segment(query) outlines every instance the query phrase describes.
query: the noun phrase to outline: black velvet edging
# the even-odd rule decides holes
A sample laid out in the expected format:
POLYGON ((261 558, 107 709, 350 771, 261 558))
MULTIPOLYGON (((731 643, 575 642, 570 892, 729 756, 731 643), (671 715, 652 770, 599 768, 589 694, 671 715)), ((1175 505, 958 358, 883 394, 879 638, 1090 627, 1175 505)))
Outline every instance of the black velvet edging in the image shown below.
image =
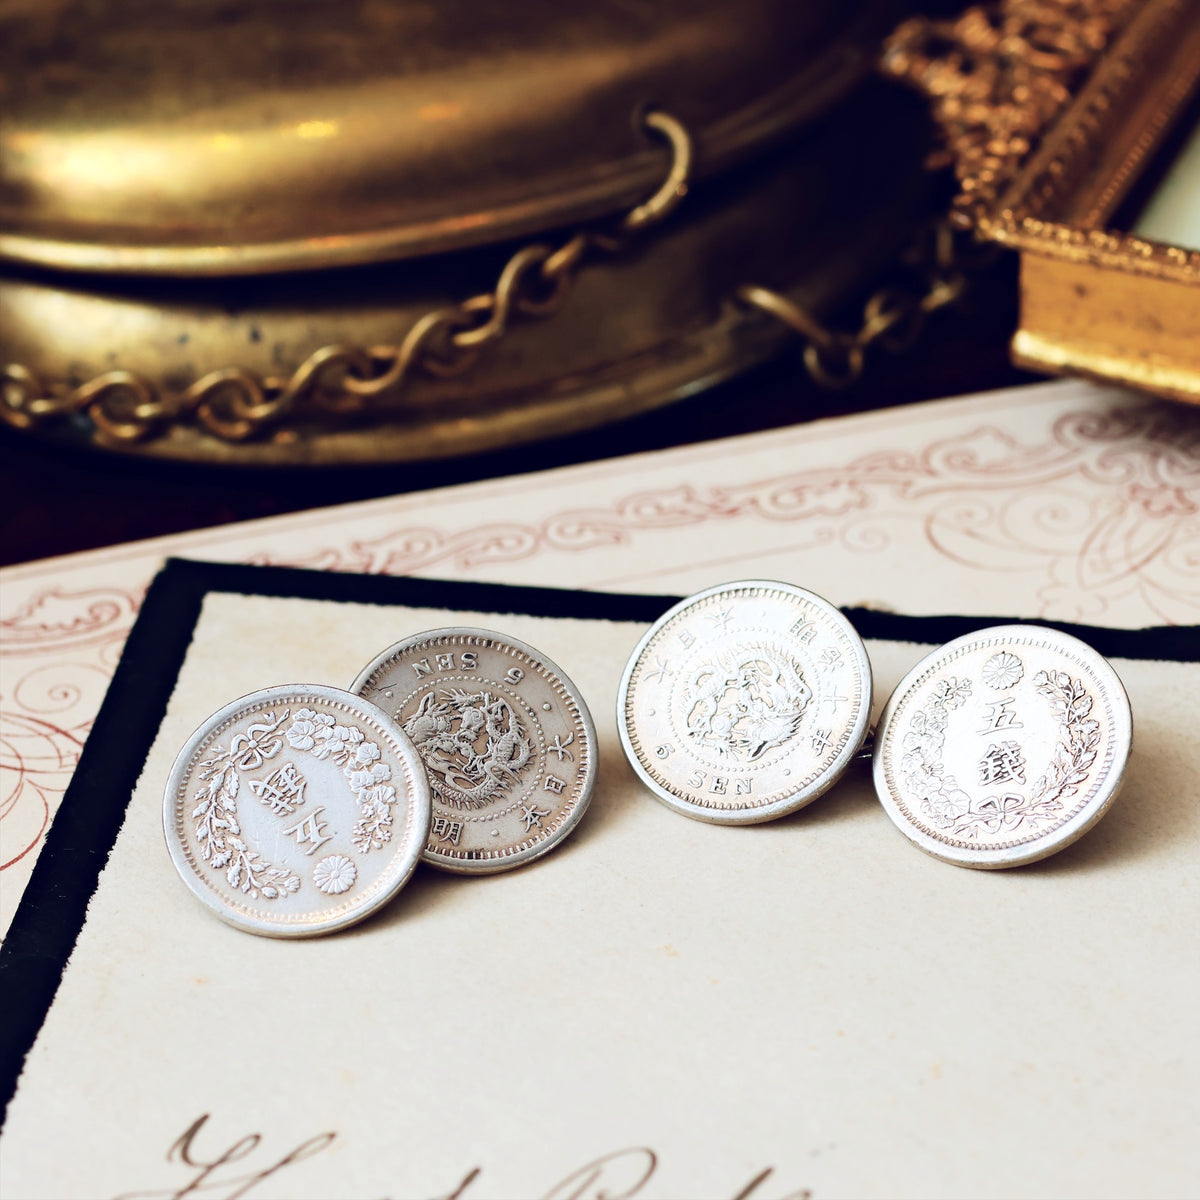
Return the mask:
MULTIPOLYGON (((103 868, 123 822, 125 811, 189 647, 206 593, 216 592, 540 616, 650 623, 679 597, 628 595, 568 590, 169 560, 150 587, 70 783, 50 829, 0 954, 0 1007, 5 1015, 0 1035, 0 1125, 25 1061, 55 996, 103 868)), ((1200 662, 1200 627, 1159 627, 1130 631, 1041 621, 1080 638, 1108 657, 1200 662)), ((864 638, 938 644, 987 625, 1017 623, 1012 618, 910 617, 864 609, 847 609, 846 613, 864 638)))
POLYGON ((858 608, 845 608, 844 612, 863 638, 938 645, 990 626, 1028 624, 1052 628, 1071 635, 1090 645, 1106 658, 1118 658, 1183 662, 1200 662, 1200 626, 1158 626, 1135 629, 1109 628, 1049 620, 1002 617, 929 616, 915 617, 858 608))
POLYGON ((5 1014, 0 1033, 0 1126, 26 1058, 54 998, 102 871, 121 827, 125 811, 188 650, 206 594, 216 592, 576 618, 650 622, 675 599, 395 577, 360 576, 300 569, 217 564, 171 559, 152 582, 69 785, 50 828, 0 953, 0 1008, 5 1014))

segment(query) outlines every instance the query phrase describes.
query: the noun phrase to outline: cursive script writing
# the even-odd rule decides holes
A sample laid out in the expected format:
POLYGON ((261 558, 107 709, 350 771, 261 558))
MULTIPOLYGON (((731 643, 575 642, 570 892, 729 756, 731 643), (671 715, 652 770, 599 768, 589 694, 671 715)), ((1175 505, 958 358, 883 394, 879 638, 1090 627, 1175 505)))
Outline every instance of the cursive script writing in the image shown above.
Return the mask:
POLYGON ((327 1149, 338 1138, 335 1132, 327 1132, 311 1137, 289 1152, 265 1166, 239 1174, 229 1174, 224 1169, 239 1163, 257 1151, 262 1141, 261 1134, 253 1133, 239 1139, 223 1151, 210 1158, 200 1154, 195 1143, 209 1120, 209 1114, 203 1114, 193 1122, 168 1150, 166 1157, 168 1163, 178 1163, 194 1173, 180 1185, 160 1190, 124 1193, 115 1200, 182 1200, 186 1197, 220 1191, 222 1200, 240 1200, 273 1176, 327 1149))
MULTIPOLYGON (((339 1137, 334 1131, 314 1135, 279 1157, 266 1153, 261 1133, 245 1135, 215 1153, 200 1149, 201 1136, 208 1142, 209 1114, 202 1114, 172 1145, 165 1156, 168 1164, 184 1168, 185 1174, 164 1188, 123 1193, 113 1200, 183 1200, 204 1195, 212 1200, 241 1200, 257 1189, 259 1200, 265 1200, 264 1183, 326 1150, 339 1137), (260 1162, 252 1168, 248 1160, 254 1155, 260 1162)), ((657 1193, 649 1190, 659 1170, 659 1156, 648 1147, 634 1147, 606 1154, 569 1173, 545 1192, 532 1187, 526 1194, 549 1200, 649 1200, 657 1193)), ((808 1188, 781 1194, 761 1190, 774 1178, 774 1168, 766 1167, 730 1196, 730 1200, 813 1200, 808 1188)), ((430 1200, 474 1200, 476 1186, 484 1178, 483 1168, 476 1166, 464 1173, 452 1190, 431 1195, 430 1200)))

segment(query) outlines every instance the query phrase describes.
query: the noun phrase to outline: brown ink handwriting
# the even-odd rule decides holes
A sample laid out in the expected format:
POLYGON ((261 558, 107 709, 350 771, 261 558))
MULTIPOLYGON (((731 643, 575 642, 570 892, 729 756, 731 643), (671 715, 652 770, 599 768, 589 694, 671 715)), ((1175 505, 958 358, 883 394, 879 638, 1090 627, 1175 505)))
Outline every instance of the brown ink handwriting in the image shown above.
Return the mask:
POLYGON ((209 1114, 202 1114, 171 1147, 166 1155, 168 1163, 179 1163, 195 1173, 180 1186, 154 1191, 131 1192, 120 1195, 116 1200, 184 1200, 189 1196, 223 1190, 222 1200, 241 1200, 254 1188, 287 1168, 314 1156, 327 1148, 338 1137, 335 1132, 327 1132, 311 1137, 268 1166, 242 1174, 221 1176, 222 1170, 245 1159, 257 1150, 262 1140, 260 1134, 254 1133, 241 1138, 211 1159, 198 1154, 196 1142, 209 1119, 209 1114))
MULTIPOLYGON (((166 1161, 186 1168, 188 1176, 165 1188, 124 1193, 114 1200, 185 1200, 189 1197, 213 1196, 213 1200, 241 1200, 272 1178, 326 1150, 339 1136, 333 1131, 314 1135, 280 1157, 260 1159, 264 1164, 250 1170, 246 1160, 260 1150, 263 1135, 254 1133, 241 1137, 217 1153, 201 1152, 198 1144, 211 1116, 205 1113, 195 1120, 167 1151, 166 1161)), ((603 1155, 568 1174, 543 1194, 544 1200, 651 1200, 647 1189, 659 1170, 659 1156, 648 1147, 633 1147, 603 1155)), ((761 1189, 775 1176, 774 1168, 767 1166, 731 1196, 731 1200, 771 1200, 761 1189)), ((476 1166, 465 1173, 458 1185, 435 1200, 470 1200, 468 1193, 482 1177, 482 1169, 476 1166)), ((807 1188, 780 1196, 777 1200, 812 1200, 812 1194, 807 1188)))

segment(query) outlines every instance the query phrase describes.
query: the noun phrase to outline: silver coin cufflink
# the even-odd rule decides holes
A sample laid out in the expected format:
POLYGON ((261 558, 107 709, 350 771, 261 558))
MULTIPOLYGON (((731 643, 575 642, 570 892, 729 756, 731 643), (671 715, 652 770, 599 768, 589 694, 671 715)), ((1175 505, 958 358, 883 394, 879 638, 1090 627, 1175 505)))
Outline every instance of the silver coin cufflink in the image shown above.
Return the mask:
POLYGON ((899 683, 880 717, 873 750, 874 783, 882 805, 901 833, 919 848, 944 861, 966 867, 999 868, 1023 865, 1052 855, 1082 836, 1103 816, 1117 795, 1132 747, 1132 716, 1125 689, 1111 665, 1086 643, 1053 629, 1030 624, 991 627, 953 640, 923 658, 899 683))
POLYGON ((749 824, 771 820, 800 809, 824 793, 842 775, 862 745, 868 729, 872 693, 871 670, 864 643, 846 617, 832 604, 810 591, 782 582, 753 580, 725 584, 699 592, 666 611, 643 636, 626 664, 618 692, 617 725, 625 753, 638 776, 661 802, 685 816, 721 824, 749 824))
MULTIPOLYGON (((245 931, 279 937, 316 936, 352 925, 391 901, 421 860, 466 875, 499 872, 543 857, 573 831, 589 804, 597 773, 597 738, 585 701, 570 680, 542 653, 514 638, 484 629, 451 626, 406 638, 376 656, 347 691, 316 684, 261 689, 224 706, 191 735, 171 769, 163 801, 164 832, 171 858, 188 887, 216 916, 245 931)), ((1105 814, 1118 793, 1133 744, 1129 698, 1113 667, 1085 642, 1048 627, 1025 624, 990 627, 948 642, 919 661, 898 684, 880 716, 871 753, 875 788, 884 810, 909 842, 945 862, 975 868, 1015 867, 1053 855, 1083 835, 1105 814)), ((798 810, 831 788, 859 754, 868 732, 873 680, 865 644, 847 618, 824 598, 791 584, 751 579, 706 589, 671 607, 646 631, 625 666, 618 692, 617 725, 625 755, 654 797, 692 819, 731 825, 765 822, 798 810)))
POLYGON ((455 627, 433 630, 405 639, 381 653, 360 674, 351 688, 382 708, 413 741, 428 773, 434 814, 422 858, 433 866, 468 874, 492 873, 523 865, 548 853, 576 827, 590 802, 597 771, 596 735, 588 707, 570 679, 544 655, 517 639, 484 629, 455 627))
POLYGON ((358 695, 322 685, 291 685, 268 688, 237 699, 216 712, 194 732, 176 758, 166 786, 163 811, 164 832, 172 860, 189 889, 217 916, 244 931, 276 937, 298 938, 323 934, 354 924, 388 903, 409 879, 427 842, 431 818, 430 792, 423 764, 411 740, 383 713, 358 695))

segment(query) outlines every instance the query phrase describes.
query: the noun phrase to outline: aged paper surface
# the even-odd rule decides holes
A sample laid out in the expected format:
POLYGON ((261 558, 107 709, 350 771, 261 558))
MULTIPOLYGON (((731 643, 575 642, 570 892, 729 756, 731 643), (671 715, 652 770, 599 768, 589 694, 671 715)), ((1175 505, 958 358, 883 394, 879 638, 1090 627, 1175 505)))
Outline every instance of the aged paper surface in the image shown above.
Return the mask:
POLYGON ((149 582, 166 555, 367 572, 678 594, 739 577, 762 576, 800 583, 843 605, 869 604, 909 614, 952 613, 1036 617, 1127 627, 1200 621, 1200 411, 1071 380, 819 422, 714 443, 203 531, 0 571, 0 776, 0 930, 6 929, 149 582))
MULTIPOLYGON (((1134 703, 1137 744, 1124 794, 1094 832, 1046 864, 995 874, 954 868, 917 852, 890 826, 862 771, 792 818, 748 829, 711 826, 673 815, 637 785, 618 747, 612 707, 621 666, 641 626, 210 595, 173 698, 53 1008, 31 1055, 0 1142, 0 1192, 6 1197, 174 1196, 253 1197, 672 1198, 1193 1196, 1200 1169, 1197 1033, 1200 815, 1196 746, 1179 722, 1200 709, 1200 673, 1195 666, 1116 660, 1134 703), (522 871, 474 880, 424 869, 386 911, 346 934, 308 943, 273 942, 234 931, 208 915, 177 878, 162 844, 160 796, 172 756, 194 726, 227 698, 276 680, 347 681, 384 644, 427 626, 479 619, 539 646, 571 675, 591 704, 601 741, 599 790, 579 831, 550 857, 522 871)), ((871 641, 878 704, 924 648, 871 641)))

